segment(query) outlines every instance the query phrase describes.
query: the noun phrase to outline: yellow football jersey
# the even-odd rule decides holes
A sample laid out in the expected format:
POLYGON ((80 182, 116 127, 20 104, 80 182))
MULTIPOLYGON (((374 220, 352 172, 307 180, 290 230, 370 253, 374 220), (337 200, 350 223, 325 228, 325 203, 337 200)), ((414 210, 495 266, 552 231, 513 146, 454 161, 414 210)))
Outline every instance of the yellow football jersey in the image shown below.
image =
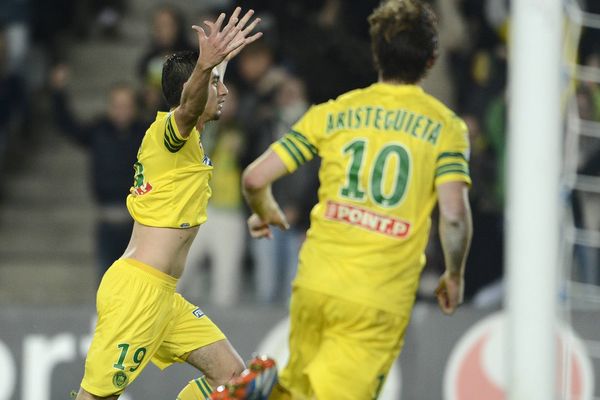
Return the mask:
POLYGON ((376 83, 366 88, 352 91, 326 103, 314 106, 294 125, 291 131, 271 147, 283 161, 290 172, 317 154, 321 157, 319 201, 311 213, 311 227, 301 251, 296 285, 365 304, 395 313, 403 313, 413 303, 421 270, 425 263, 424 250, 428 240, 431 212, 437 201, 436 185, 452 181, 471 183, 468 166, 469 152, 468 132, 465 123, 445 106, 417 86, 376 83))
POLYGON ((206 206, 211 194, 209 183, 213 169, 210 159, 205 155, 200 139, 200 133, 194 128, 187 139, 182 137, 177 127, 173 113, 158 112, 156 119, 147 131, 140 147, 137 160, 134 166, 135 171, 134 184, 127 199, 127 207, 132 217, 139 223, 154 227, 187 228, 199 225, 206 221, 206 206))

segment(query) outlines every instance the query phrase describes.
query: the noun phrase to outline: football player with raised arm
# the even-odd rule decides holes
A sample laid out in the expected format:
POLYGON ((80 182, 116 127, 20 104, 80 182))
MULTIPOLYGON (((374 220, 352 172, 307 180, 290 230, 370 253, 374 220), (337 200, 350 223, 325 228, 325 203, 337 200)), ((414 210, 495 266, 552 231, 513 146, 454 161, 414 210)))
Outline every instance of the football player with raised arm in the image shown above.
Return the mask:
POLYGON ((170 107, 170 112, 159 112, 146 133, 138 153, 133 186, 127 199, 127 207, 135 222, 129 244, 122 257, 114 262, 104 276, 97 293, 98 322, 86 360, 85 372, 77 399, 116 399, 136 378, 150 361, 163 369, 176 362, 186 362, 199 369, 205 375, 189 383, 177 397, 182 400, 208 399, 213 388, 226 382, 244 370, 244 363, 223 334, 200 309, 175 292, 177 280, 182 273, 189 248, 206 216, 206 205, 211 193, 209 185, 212 165, 202 146, 201 135, 205 123, 219 118, 227 93, 223 80, 225 64, 247 44, 259 38, 261 33, 251 34, 260 19, 251 20, 252 9, 240 18, 241 8, 236 8, 225 25, 225 14, 221 14, 215 22, 205 22, 205 28, 194 26, 199 41, 199 52, 176 53, 167 58, 163 66, 162 85, 164 95, 170 107))

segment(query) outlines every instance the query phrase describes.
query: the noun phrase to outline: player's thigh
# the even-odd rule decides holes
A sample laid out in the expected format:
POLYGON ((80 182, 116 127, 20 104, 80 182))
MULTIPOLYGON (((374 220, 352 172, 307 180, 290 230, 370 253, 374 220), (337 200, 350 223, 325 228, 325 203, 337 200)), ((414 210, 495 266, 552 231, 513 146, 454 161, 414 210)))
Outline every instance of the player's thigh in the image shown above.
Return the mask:
POLYGON ((181 362, 188 362, 204 372, 212 383, 224 383, 232 376, 241 372, 244 368, 243 361, 227 340, 225 336, 217 326, 202 312, 200 308, 190 303, 179 294, 175 294, 173 298, 173 316, 169 333, 165 337, 161 345, 152 360, 159 368, 163 369, 174 363, 181 362))
POLYGON ((358 400, 376 398, 391 367, 402 347, 405 329, 408 323, 408 312, 405 317, 342 300, 332 299, 325 308, 327 319, 327 326, 318 354, 306 370, 313 392, 318 399, 358 400))
POLYGON ((322 309, 327 297, 320 293, 295 286, 292 292, 290 307, 289 361, 280 374, 281 385, 288 391, 294 394, 294 398, 302 398, 311 395, 310 384, 306 370, 318 354, 323 336, 324 323, 322 309))
POLYGON ((171 319, 172 305, 172 298, 175 288, 174 282, 163 281, 158 273, 151 273, 128 261, 118 260, 106 273, 99 288, 97 299, 98 319, 93 338, 86 359, 84 376, 81 385, 86 392, 102 398, 120 394, 130 383, 134 381, 147 364, 159 347, 171 319))

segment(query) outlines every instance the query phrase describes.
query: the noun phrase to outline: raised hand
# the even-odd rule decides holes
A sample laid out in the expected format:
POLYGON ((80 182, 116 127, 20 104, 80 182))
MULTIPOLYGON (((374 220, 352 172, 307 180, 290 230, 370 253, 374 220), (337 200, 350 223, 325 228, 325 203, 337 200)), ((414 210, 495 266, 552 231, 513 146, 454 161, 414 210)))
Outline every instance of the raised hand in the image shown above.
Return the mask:
POLYGON ((199 44, 200 55, 197 63, 204 69, 210 69, 223 61, 231 54, 238 54, 245 45, 258 39, 263 34, 259 32, 249 37, 247 37, 261 20, 256 18, 247 28, 246 26, 255 11, 251 10, 248 11, 240 21, 238 18, 241 12, 241 8, 237 7, 231 15, 227 24, 222 28, 226 15, 221 13, 215 22, 203 21, 209 30, 209 34, 201 27, 194 25, 193 28, 197 33, 199 44))
MULTIPOLYGON (((241 30, 236 36, 233 40, 243 39, 244 43, 240 46, 231 52, 225 57, 225 61, 229 61, 239 54, 244 47, 260 38, 262 36, 262 32, 258 32, 251 36, 248 36, 254 29, 261 20, 260 18, 255 18, 251 24, 241 30)), ((250 9, 239 22, 242 27, 246 25, 254 13, 254 10, 250 9)))

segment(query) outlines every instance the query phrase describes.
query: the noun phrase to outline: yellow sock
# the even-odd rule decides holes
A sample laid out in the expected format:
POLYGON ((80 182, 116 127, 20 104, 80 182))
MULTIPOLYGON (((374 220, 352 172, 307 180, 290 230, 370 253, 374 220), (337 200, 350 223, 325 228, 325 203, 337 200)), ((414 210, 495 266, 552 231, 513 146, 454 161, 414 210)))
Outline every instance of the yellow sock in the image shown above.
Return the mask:
POLYGON ((182 390, 177 396, 177 400, 210 400, 210 395, 212 392, 212 388, 208 383, 205 377, 200 377, 189 382, 182 390))

